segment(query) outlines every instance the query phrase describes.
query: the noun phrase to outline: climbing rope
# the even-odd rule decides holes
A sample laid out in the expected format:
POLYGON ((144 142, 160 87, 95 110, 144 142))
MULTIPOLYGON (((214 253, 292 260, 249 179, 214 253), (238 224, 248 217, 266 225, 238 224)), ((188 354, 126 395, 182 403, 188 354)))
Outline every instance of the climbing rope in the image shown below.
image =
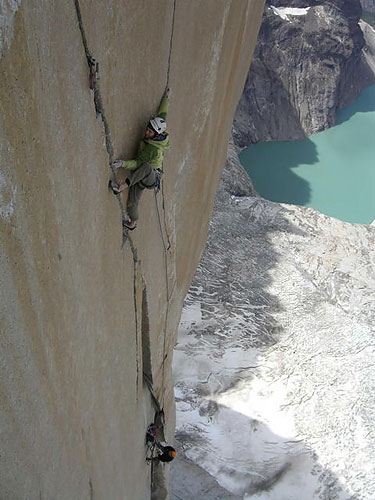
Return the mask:
POLYGON ((162 227, 161 218, 158 201, 157 200, 157 193, 158 192, 154 191, 155 196, 156 213, 157 211, 158 222, 161 236, 162 242, 164 249, 165 252, 169 251, 171 247, 171 244, 168 232, 165 218, 165 214, 164 197, 163 182, 162 185, 162 205, 164 216, 164 231, 162 227), (164 233, 165 232, 166 236, 166 240, 165 241, 164 233))
MULTIPOLYGON (((166 337, 168 324, 171 295, 169 291, 168 255, 168 253, 171 247, 170 239, 168 234, 165 213, 164 183, 162 182, 161 186, 162 198, 162 203, 164 218, 164 226, 168 244, 166 245, 163 233, 159 208, 157 201, 156 194, 155 192, 155 201, 157 210, 159 225, 164 251, 165 270, 166 290, 166 306, 163 333, 163 348, 162 371, 162 392, 161 390, 162 397, 164 400, 165 388, 165 362, 167 358, 166 349, 166 337)), ((176 7, 176 0, 173 0, 173 7, 171 33, 169 44, 168 62, 166 80, 166 88, 168 88, 169 84, 173 43, 176 7)), ((174 285, 172 291, 173 293, 174 285)))
POLYGON ((156 413, 160 413, 163 411, 157 398, 154 393, 153 388, 153 386, 151 378, 144 372, 143 373, 143 377, 146 384, 149 390, 151 397, 152 402, 156 413))
POLYGON ((170 40, 169 49, 168 65, 167 70, 166 89, 169 85, 169 81, 171 64, 171 58, 172 50, 173 38, 174 30, 175 18, 176 4, 176 0, 174 0, 173 3, 172 25, 170 40))

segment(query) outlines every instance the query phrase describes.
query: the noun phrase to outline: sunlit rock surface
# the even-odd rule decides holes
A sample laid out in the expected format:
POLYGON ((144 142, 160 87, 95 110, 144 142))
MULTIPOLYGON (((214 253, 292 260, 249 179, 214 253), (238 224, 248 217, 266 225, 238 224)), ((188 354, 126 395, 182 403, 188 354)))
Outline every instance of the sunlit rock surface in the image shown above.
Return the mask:
POLYGON ((264 4, 263 0, 234 1, 126 0, 96 1, 0 0, 0 479, 0 500, 42 499, 149 500, 150 496, 164 500, 168 495, 168 466, 159 467, 158 481, 146 461, 145 432, 158 406, 164 408, 166 441, 173 443, 175 416, 171 362, 182 305, 204 247, 215 194, 226 156, 234 111, 240 97, 252 57, 264 4), (139 224, 123 248, 120 203, 107 189, 111 158, 133 158, 151 113, 155 112, 167 82, 172 89, 168 118, 171 148, 165 156, 163 188, 156 199, 152 190, 142 194, 139 224), (94 93, 90 89, 86 47, 99 64, 99 79, 94 93), (103 108, 99 114, 94 106, 99 85, 103 108), (87 46, 83 42, 76 6, 79 5, 87 46), (104 110, 108 128, 103 127, 104 110), (144 384, 144 372, 150 385, 144 384))
MULTIPOLYGON (((264 500, 286 499, 291 500, 372 500, 375 496, 375 434, 373 419, 375 409, 374 342, 375 308, 375 227, 348 224, 306 208, 279 204, 239 193, 229 183, 221 183, 217 197, 206 250, 185 303, 174 359, 175 392, 177 404, 177 440, 180 453, 185 460, 204 469, 224 488, 237 498, 264 500)), ((224 171, 228 179, 238 178, 234 158, 224 171)), ((206 499, 226 498, 207 494, 206 499)), ((179 492, 178 498, 190 499, 179 492)))

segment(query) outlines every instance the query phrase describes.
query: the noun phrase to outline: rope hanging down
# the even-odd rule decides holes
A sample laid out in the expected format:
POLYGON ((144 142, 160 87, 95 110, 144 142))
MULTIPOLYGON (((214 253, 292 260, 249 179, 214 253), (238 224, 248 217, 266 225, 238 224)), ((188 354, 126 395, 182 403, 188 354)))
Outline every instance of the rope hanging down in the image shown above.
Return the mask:
MULTIPOLYGON (((157 192, 155 189, 155 201, 158 218, 159 226, 163 243, 164 249, 166 251, 170 250, 171 245, 169 235, 167 230, 167 226, 165 216, 165 202, 164 187, 164 183, 161 179, 162 206, 164 217, 164 228, 168 244, 166 245, 163 233, 161 222, 160 212, 159 207, 157 200, 157 192)), ((171 64, 171 58, 173 45, 173 41, 175 20, 176 4, 176 0, 173 0, 172 24, 171 28, 171 32, 169 44, 169 48, 167 69, 166 78, 166 84, 165 88, 169 87, 170 74, 171 64)))
POLYGON ((176 4, 176 0, 174 0, 173 3, 172 25, 172 27, 170 39, 169 53, 168 62, 167 72, 166 87, 170 86, 169 85, 170 71, 171 65, 171 61, 172 47, 174 30, 175 18, 176 4))
MULTIPOLYGON (((155 195, 155 201, 157 210, 159 225, 164 251, 165 269, 166 291, 166 306, 164 323, 163 334, 163 348, 162 371, 162 398, 164 398, 165 388, 165 362, 167 358, 166 351, 166 338, 169 316, 170 302, 173 291, 173 288, 171 294, 169 290, 168 265, 168 252, 171 246, 170 239, 168 234, 165 213, 164 183, 162 181, 161 187, 163 212, 164 216, 164 226, 168 244, 166 246, 162 228, 159 207, 157 201, 156 192, 155 195)), ((173 0, 173 5, 172 22, 170 39, 167 71, 166 80, 166 88, 168 88, 169 84, 171 64, 171 58, 172 52, 174 31, 176 7, 176 0, 173 0)))
POLYGON ((171 244, 167 229, 166 221, 165 216, 164 195, 163 183, 161 184, 162 188, 162 205, 164 217, 163 216, 164 222, 164 229, 166 236, 166 242, 165 240, 161 221, 161 217, 158 203, 157 198, 157 193, 158 192, 154 191, 155 195, 155 204, 157 213, 158 221, 162 242, 164 248, 164 252, 166 252, 170 250, 171 246, 171 244))

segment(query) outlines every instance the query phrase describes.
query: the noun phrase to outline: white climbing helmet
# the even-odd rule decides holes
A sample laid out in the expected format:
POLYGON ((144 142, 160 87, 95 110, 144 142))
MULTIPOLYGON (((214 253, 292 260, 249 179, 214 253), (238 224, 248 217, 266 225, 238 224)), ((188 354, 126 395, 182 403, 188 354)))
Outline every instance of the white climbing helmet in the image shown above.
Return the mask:
POLYGON ((166 131, 167 126, 166 125, 166 121, 162 118, 157 116, 153 118, 152 118, 149 123, 150 124, 152 129, 158 134, 161 134, 166 131))

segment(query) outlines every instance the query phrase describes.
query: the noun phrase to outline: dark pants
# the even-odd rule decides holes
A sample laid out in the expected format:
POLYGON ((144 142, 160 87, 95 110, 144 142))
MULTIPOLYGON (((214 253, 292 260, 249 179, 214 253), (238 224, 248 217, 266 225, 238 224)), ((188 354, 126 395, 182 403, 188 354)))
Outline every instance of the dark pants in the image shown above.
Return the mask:
POLYGON ((140 198, 144 189, 151 189, 154 187, 156 180, 156 175, 151 163, 145 163, 136 169, 127 171, 127 178, 129 182, 129 189, 127 203, 127 212, 131 220, 134 221, 138 220, 138 206, 140 198))

